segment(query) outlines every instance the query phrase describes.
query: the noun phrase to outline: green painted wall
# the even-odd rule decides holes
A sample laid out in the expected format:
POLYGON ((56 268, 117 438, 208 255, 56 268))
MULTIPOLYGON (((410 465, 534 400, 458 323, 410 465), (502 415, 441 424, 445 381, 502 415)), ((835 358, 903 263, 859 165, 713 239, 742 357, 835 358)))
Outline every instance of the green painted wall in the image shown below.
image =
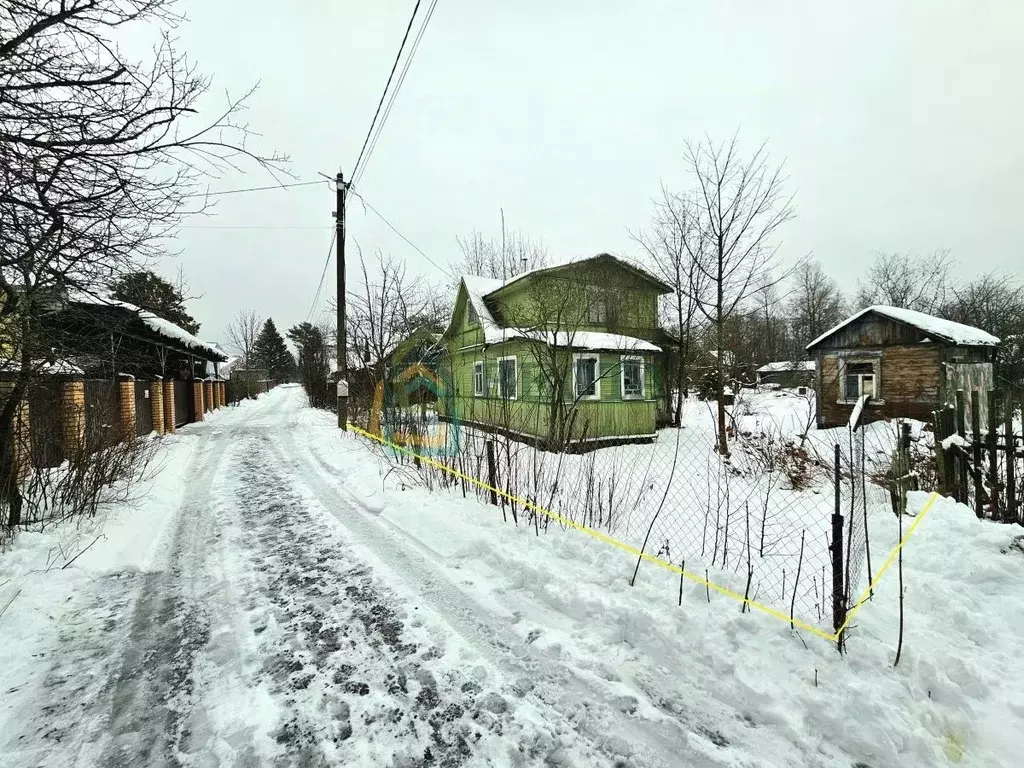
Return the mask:
MULTIPOLYGON (((551 411, 551 397, 544 369, 553 366, 566 371, 563 400, 570 405, 574 401, 572 351, 558 350, 554 358, 550 349, 532 342, 514 341, 481 348, 453 352, 443 363, 453 391, 441 406, 442 414, 465 421, 489 424, 535 436, 548 436, 551 411), (514 400, 498 396, 498 359, 516 356, 517 368, 517 392, 514 400), (483 361, 485 374, 485 394, 481 396, 474 394, 474 365, 483 361)), ((596 351, 599 367, 599 399, 579 400, 570 412, 571 438, 649 435, 655 433, 656 399, 660 393, 656 379, 653 355, 640 355, 644 360, 645 395, 643 400, 622 399, 620 354, 596 351)))

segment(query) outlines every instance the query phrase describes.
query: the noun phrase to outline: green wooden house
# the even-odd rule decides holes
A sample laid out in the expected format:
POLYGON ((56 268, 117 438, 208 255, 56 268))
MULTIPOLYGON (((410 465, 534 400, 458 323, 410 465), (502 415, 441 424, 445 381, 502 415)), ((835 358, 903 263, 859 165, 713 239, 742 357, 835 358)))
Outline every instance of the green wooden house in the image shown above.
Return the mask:
POLYGON ((449 392, 438 403, 441 418, 516 436, 548 448, 577 450, 622 442, 649 442, 655 438, 658 424, 666 420, 668 400, 664 387, 668 348, 678 343, 659 326, 658 299, 672 288, 643 269, 607 254, 558 266, 524 272, 505 282, 467 275, 461 279, 452 320, 441 339, 445 352, 438 365, 449 392))

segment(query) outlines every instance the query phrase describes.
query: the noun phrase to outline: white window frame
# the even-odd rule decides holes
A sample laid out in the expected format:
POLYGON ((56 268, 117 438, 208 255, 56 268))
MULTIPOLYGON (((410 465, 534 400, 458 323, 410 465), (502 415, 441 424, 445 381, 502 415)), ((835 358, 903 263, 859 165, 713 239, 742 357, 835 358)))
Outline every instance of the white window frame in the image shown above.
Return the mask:
POLYGON ((518 362, 517 355, 497 357, 497 389, 499 398, 510 400, 518 400, 519 387, 518 362), (516 392, 510 397, 505 397, 502 384, 503 380, 501 362, 509 360, 513 361, 514 365, 514 377, 516 392))
MULTIPOLYGON (((837 402, 841 404, 854 404, 858 402, 863 391, 863 378, 858 380, 858 396, 854 398, 847 397, 846 389, 847 371, 848 366, 858 364, 868 364, 872 365, 873 393, 868 403, 880 405, 885 403, 881 396, 881 356, 853 356, 840 358, 839 396, 837 402)), ((870 374, 850 374, 862 377, 870 374)))
POLYGON ((579 400, 601 400, 601 370, 600 353, 588 352, 586 353, 573 353, 573 360, 572 371, 573 385, 572 392, 574 401, 579 400), (578 361, 585 359, 593 359, 595 363, 594 395, 580 395, 578 391, 577 381, 578 375, 578 361))
POLYGON ((620 392, 622 400, 646 400, 646 371, 645 360, 642 356, 636 355, 620 355, 620 392), (641 390, 639 394, 627 394, 625 388, 625 364, 628 362, 635 362, 639 363, 640 369, 640 374, 641 390))
POLYGON ((484 397, 486 394, 486 367, 484 361, 475 361, 473 367, 473 389, 475 397, 484 397))

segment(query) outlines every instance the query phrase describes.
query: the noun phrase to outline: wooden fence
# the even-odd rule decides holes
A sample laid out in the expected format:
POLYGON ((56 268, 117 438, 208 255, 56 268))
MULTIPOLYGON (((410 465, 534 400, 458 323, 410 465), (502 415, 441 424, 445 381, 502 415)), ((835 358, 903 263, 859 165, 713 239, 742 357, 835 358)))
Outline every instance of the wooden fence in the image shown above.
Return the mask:
POLYGON ((937 465, 940 491, 973 508, 978 517, 1024 525, 1024 438, 1021 425, 1022 403, 1021 392, 1012 390, 983 392, 976 390, 967 393, 957 391, 955 407, 934 412, 937 465))

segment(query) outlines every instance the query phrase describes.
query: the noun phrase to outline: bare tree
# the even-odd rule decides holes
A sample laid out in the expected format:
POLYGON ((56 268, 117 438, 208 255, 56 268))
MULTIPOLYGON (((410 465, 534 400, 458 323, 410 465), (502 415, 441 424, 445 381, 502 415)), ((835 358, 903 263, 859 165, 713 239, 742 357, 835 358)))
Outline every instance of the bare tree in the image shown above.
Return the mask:
POLYGON ((801 352, 808 343, 839 323, 845 314, 845 302, 841 291, 836 281, 825 273, 818 261, 808 261, 798 267, 793 277, 793 291, 789 306, 793 331, 797 347, 801 352))
POLYGON ((685 160, 697 184, 694 193, 686 198, 689 202, 689 217, 699 235, 682 240, 696 269, 710 289, 696 299, 696 307, 712 326, 715 334, 718 449, 723 456, 728 456, 725 406, 723 400, 726 378, 725 324, 754 296, 786 278, 790 272, 780 269, 776 237, 779 227, 793 217, 792 198, 785 195, 782 166, 772 166, 765 145, 761 145, 748 160, 740 156, 738 142, 735 136, 730 142, 716 145, 709 141, 686 144, 685 160))
POLYGON ((698 260, 692 254, 701 254, 705 243, 701 237, 695 220, 691 218, 693 202, 662 187, 662 198, 655 203, 656 209, 649 232, 632 233, 633 239, 642 247, 653 270, 672 287, 674 292, 668 301, 673 325, 681 343, 676 356, 674 422, 679 425, 683 402, 688 392, 689 368, 696 347, 694 340, 698 303, 706 299, 709 281, 704 271, 696 267, 698 260))
POLYGON ((163 245, 183 216, 206 210, 203 182, 249 161, 273 171, 283 158, 257 155, 247 148, 248 130, 235 121, 249 94, 227 102, 221 112, 208 121, 193 122, 210 84, 176 48, 169 30, 177 20, 173 0, 15 0, 3 7, 3 39, 0 43, 0 325, 7 325, 14 340, 11 367, 17 372, 0 405, 0 486, 11 510, 10 524, 16 525, 20 499, 12 473, 11 440, 14 416, 31 380, 50 353, 50 344, 38 335, 39 321, 62 292, 99 292, 118 277, 163 252, 163 245), (116 44, 115 38, 131 26, 163 29, 162 38, 146 61, 131 61, 116 44))
POLYGON ((879 304, 915 310, 936 315, 947 300, 951 275, 955 262, 948 249, 937 249, 931 253, 919 256, 893 252, 883 252, 878 254, 859 285, 856 302, 861 307, 879 304))
POLYGON ((940 313, 945 318, 986 330, 1001 339, 998 373, 1003 380, 1015 386, 1021 386, 1024 381, 1024 286, 1012 277, 998 272, 990 272, 976 278, 963 287, 954 287, 950 289, 948 298, 940 313))
POLYGON ((230 345, 242 358, 247 367, 253 360, 253 350, 264 324, 263 318, 253 309, 239 311, 235 317, 225 329, 225 335, 230 345))
POLYGON ((456 238, 462 254, 462 259, 454 265, 459 273, 479 276, 502 280, 507 280, 525 271, 549 266, 549 255, 543 244, 520 231, 506 231, 502 214, 502 230, 499 238, 486 238, 479 230, 473 230, 467 238, 456 238))

